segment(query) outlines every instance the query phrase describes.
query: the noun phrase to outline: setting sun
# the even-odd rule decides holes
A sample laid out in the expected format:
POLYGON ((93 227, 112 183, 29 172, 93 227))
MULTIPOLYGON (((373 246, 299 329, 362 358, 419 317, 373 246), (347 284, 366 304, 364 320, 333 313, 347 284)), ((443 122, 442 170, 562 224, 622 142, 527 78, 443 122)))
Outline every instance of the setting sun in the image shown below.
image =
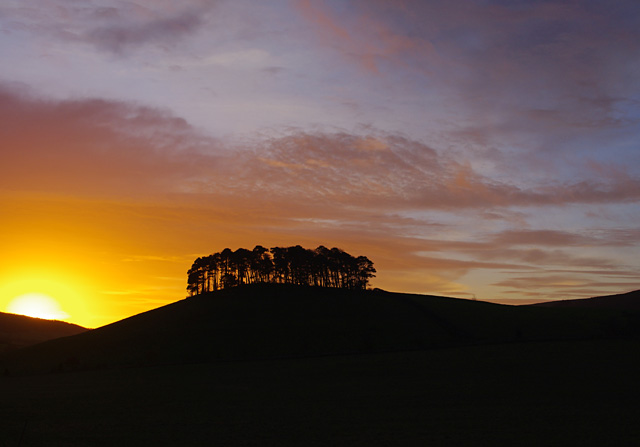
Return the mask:
POLYGON ((11 313, 24 315, 37 318, 56 320, 63 320, 69 318, 69 315, 61 309, 60 304, 53 298, 47 295, 39 293, 28 293, 19 296, 12 300, 6 309, 11 313))
POLYGON ((20 314, 46 319, 61 320, 87 327, 96 327, 105 323, 97 320, 102 314, 99 307, 94 305, 91 299, 93 291, 91 284, 85 275, 67 272, 74 270, 82 274, 78 265, 59 262, 60 266, 55 266, 43 256, 41 260, 41 265, 35 265, 28 267, 17 257, 15 263, 20 265, 9 265, 0 263, 0 271, 4 271, 4 275, 0 274, 0 312, 20 314))

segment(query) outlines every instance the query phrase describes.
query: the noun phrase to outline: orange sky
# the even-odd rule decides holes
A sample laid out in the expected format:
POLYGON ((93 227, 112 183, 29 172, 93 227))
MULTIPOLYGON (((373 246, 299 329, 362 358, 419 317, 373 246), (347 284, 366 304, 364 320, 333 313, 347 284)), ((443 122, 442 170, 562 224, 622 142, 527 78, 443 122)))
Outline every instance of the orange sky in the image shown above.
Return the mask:
POLYGON ((640 22, 634 2, 620 2, 617 9, 565 1, 519 4, 465 0, 461 3, 408 0, 402 2, 278 1, 269 2, 189 0, 174 2, 104 0, 101 5, 35 0, 27 5, 9 3, 0 14, 2 73, 0 77, 0 312, 19 294, 40 293, 55 297, 72 322, 93 328, 185 297, 187 271, 195 257, 229 249, 297 245, 312 248, 322 245, 369 257, 379 272, 371 285, 389 290, 515 303, 611 294, 640 288, 640 150, 637 70, 640 22))
POLYGON ((196 257, 227 247, 251 247, 258 243, 268 246, 284 246, 299 243, 307 247, 315 247, 328 241, 354 254, 365 254, 376 259, 379 273, 373 285, 389 289, 420 292, 427 290, 451 293, 464 291, 464 286, 448 281, 461 273, 447 265, 447 272, 431 275, 415 265, 416 259, 400 259, 412 245, 408 240, 404 246, 391 239, 385 240, 377 228, 347 229, 336 230, 331 223, 310 226, 306 221, 286 222, 287 216, 270 216, 270 207, 262 208, 254 203, 250 209, 212 206, 184 201, 150 202, 101 200, 21 193, 4 195, 2 199, 3 209, 12 210, 2 224, 1 241, 4 255, 0 262, 1 306, 6 307, 12 298, 24 293, 33 292, 45 293, 57 299, 63 310, 70 315, 69 321, 90 327, 96 327, 186 297, 186 271, 196 257))

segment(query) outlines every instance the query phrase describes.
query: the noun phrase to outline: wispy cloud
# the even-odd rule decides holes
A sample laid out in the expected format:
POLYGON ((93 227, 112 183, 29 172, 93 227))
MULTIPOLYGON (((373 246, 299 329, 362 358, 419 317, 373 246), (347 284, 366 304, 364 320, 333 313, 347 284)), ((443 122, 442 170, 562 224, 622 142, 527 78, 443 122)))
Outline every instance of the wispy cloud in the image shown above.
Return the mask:
MULTIPOLYGON (((310 202, 329 208, 335 204, 384 212, 416 209, 449 211, 591 204, 632 203, 640 201, 640 179, 618 168, 594 177, 587 170, 585 178, 551 184, 546 179, 538 184, 520 185, 517 171, 510 177, 497 180, 478 173, 471 163, 402 136, 370 129, 368 134, 311 132, 296 129, 252 143, 228 143, 204 136, 181 119, 165 111, 122 102, 95 99, 51 101, 5 89, 1 91, 0 112, 5 124, 4 143, 19 149, 5 154, 0 183, 12 189, 57 190, 63 192, 141 196, 177 193, 249 198, 258 191, 268 196, 272 203, 310 202)), ((580 241, 577 236, 558 232, 514 232, 501 236, 504 241, 528 240, 541 244, 564 240, 580 241)))
POLYGON ((202 11, 186 11, 175 16, 155 19, 140 23, 133 23, 126 25, 117 24, 97 27, 88 31, 85 37, 98 48, 106 50, 116 54, 122 54, 126 49, 138 47, 150 43, 167 45, 172 43, 175 39, 179 39, 191 33, 203 25, 204 21, 201 15, 202 11))
POLYGON ((35 2, 26 5, 8 4, 3 8, 6 15, 13 18, 8 25, 8 32, 20 32, 25 30, 55 38, 80 43, 88 43, 99 49, 118 55, 124 55, 127 51, 147 45, 166 47, 174 45, 176 41, 197 32, 205 23, 209 13, 215 6, 216 2, 193 0, 173 4, 169 2, 150 2, 143 0, 131 2, 115 0, 116 1, 79 4, 56 2, 35 2))
POLYGON ((12 89, 0 88, 0 115, 3 121, 3 143, 14 149, 3 154, 1 185, 16 190, 53 191, 83 195, 123 195, 136 196, 172 192, 186 177, 202 175, 217 162, 215 155, 201 155, 198 150, 202 145, 215 148, 216 141, 198 135, 185 121, 164 111, 121 102, 92 99, 57 101, 41 99, 29 94, 16 94, 12 89))

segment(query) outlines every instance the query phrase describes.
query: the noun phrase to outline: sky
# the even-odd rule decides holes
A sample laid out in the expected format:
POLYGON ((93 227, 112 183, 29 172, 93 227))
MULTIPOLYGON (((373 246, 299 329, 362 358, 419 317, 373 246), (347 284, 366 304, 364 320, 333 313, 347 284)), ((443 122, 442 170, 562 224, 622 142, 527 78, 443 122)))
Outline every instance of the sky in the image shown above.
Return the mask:
POLYGON ((640 3, 634 0, 461 1, 407 0, 274 0, 267 2, 236 0, 0 0, 0 311, 20 294, 37 293, 55 297, 69 321, 94 328, 186 297, 186 272, 195 258, 225 249, 301 245, 309 249, 324 245, 371 258, 378 272, 370 285, 391 291, 429 294, 513 304, 621 293, 640 288, 640 3))

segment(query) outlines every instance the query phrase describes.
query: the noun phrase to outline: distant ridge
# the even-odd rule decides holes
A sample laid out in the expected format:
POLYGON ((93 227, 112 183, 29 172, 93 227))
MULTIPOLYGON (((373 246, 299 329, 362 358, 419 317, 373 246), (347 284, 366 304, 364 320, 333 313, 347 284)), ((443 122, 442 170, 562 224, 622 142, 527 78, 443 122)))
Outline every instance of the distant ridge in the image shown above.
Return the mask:
POLYGON ((9 352, 9 351, 57 338, 78 334, 87 331, 86 328, 73 324, 60 321, 49 320, 29 317, 27 316, 0 312, 0 353, 9 352))
POLYGON ((636 290, 627 293, 596 297, 581 299, 573 299, 553 301, 534 304, 530 306, 547 307, 581 308, 604 309, 609 309, 635 311, 640 311, 640 290, 636 290))
POLYGON ((9 374, 38 373, 103 368, 149 366, 224 361, 306 357, 431 349, 474 344, 527 342, 531 341, 588 339, 639 335, 640 329, 640 312, 630 315, 614 310, 510 306, 454 298, 386 292, 379 290, 351 290, 277 284, 257 284, 226 289, 191 297, 78 335, 48 341, 0 356, 0 371, 9 374))

